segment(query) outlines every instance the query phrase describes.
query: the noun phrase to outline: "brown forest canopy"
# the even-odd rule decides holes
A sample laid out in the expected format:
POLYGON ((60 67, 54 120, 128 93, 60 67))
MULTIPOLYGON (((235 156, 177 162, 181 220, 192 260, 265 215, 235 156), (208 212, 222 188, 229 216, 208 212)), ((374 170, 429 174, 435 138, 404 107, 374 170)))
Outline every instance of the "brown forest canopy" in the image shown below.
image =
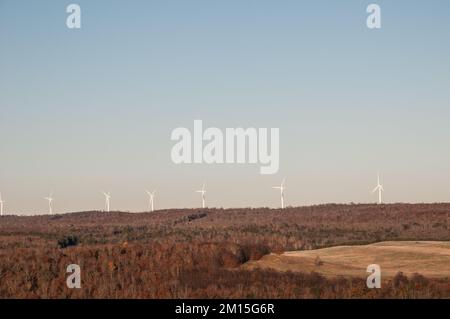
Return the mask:
POLYGON ((242 297, 305 298, 328 297, 450 297, 450 281, 446 279, 428 279, 418 275, 408 279, 400 274, 380 290, 368 290, 363 279, 327 279, 317 274, 283 273, 267 270, 244 271, 239 266, 249 260, 255 260, 271 252, 320 248, 346 244, 363 244, 392 240, 428 240, 449 241, 450 204, 395 204, 391 205, 326 205, 278 210, 266 209, 185 209, 136 214, 113 212, 87 212, 62 215, 25 217, 5 216, 0 219, 0 297, 61 298, 71 297, 114 298, 242 297), (68 290, 65 285, 65 267, 71 263, 80 264, 82 271, 82 289, 68 290))

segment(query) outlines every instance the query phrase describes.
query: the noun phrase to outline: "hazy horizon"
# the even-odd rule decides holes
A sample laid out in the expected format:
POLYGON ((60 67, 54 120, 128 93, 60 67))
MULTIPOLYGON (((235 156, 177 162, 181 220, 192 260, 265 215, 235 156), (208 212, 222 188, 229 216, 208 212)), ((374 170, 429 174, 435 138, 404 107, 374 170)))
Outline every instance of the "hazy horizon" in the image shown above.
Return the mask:
POLYGON ((104 206, 103 190, 111 193, 111 210, 145 211, 148 201, 144 189, 157 190, 155 209, 198 207, 201 203, 200 195, 194 192, 207 182, 207 207, 279 207, 279 193, 273 189, 286 176, 285 206, 305 206, 324 203, 376 203, 377 195, 372 193, 379 171, 384 189, 383 198, 386 203, 442 203, 450 201, 450 127, 450 44, 447 37, 450 26, 450 2, 442 0, 426 1, 325 1, 231 1, 215 2, 198 0, 187 3, 182 1, 68 1, 46 0, 37 2, 0 0, 0 192, 5 203, 4 214, 46 214, 49 206, 43 198, 54 192, 54 213, 101 210, 104 206), (277 175, 259 175, 259 164, 212 165, 203 164, 175 165, 171 160, 171 131, 178 127, 192 128, 195 119, 203 120, 205 127, 232 128, 239 127, 280 128, 280 169, 277 175), (370 31, 366 26, 366 6, 371 3, 380 4, 382 11, 382 29, 370 31), (66 6, 76 2, 81 8, 82 27, 78 31, 66 28, 66 6))
MULTIPOLYGON (((253 210, 265 209, 272 210, 279 210, 281 214, 283 210, 279 207, 264 206, 222 207, 207 207, 205 208, 192 206, 194 207, 173 207, 156 209, 152 212, 147 209, 143 209, 139 211, 121 210, 112 209, 108 212, 103 209, 97 209, 74 211, 64 211, 54 212, 50 215, 48 212, 20 213, 4 213, 3 217, 9 216, 10 217, 22 217, 45 216, 65 215, 69 214, 92 213, 99 213, 112 214, 116 213, 137 214, 156 214, 167 211, 188 210, 206 211, 211 210, 244 210, 248 209, 253 210)), ((350 202, 346 203, 333 203, 320 203, 307 205, 293 206, 288 205, 283 209, 292 209, 311 208, 323 206, 375 206, 380 205, 372 202, 362 203, 354 203, 350 202)), ((450 205, 450 202, 422 202, 412 203, 395 202, 391 203, 382 203, 381 206, 415 205, 450 205)))

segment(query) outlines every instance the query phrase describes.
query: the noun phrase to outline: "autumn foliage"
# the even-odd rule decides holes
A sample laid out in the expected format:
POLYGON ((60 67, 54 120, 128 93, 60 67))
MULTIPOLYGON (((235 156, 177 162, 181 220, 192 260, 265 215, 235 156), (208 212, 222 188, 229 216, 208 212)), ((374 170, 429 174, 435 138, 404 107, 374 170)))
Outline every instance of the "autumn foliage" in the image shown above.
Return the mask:
POLYGON ((239 209, 173 210, 135 214, 115 212, 87 212, 62 215, 26 217, 6 216, 0 218, 0 298, 430 298, 450 298, 450 278, 430 279, 417 274, 408 278, 400 273, 380 289, 367 289, 364 278, 326 278, 316 273, 279 272, 271 270, 244 270, 240 266, 250 260, 257 260, 266 254, 294 250, 313 249, 345 244, 350 245, 392 240, 450 240, 448 225, 450 218, 450 204, 416 205, 395 204, 391 205, 326 205, 280 210, 262 209, 239 209), (82 289, 68 289, 66 285, 66 266, 74 263, 80 265, 82 272, 82 289))

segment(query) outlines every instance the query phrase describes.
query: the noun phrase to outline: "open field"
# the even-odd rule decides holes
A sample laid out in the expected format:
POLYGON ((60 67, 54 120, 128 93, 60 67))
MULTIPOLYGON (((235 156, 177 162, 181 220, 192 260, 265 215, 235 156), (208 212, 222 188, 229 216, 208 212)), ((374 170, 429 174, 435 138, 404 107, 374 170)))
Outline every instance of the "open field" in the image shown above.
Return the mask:
POLYGON ((450 242, 422 242, 414 241, 410 242, 402 241, 400 242, 383 242, 369 245, 353 246, 339 246, 315 250, 287 252, 280 254, 269 254, 256 261, 251 261, 242 266, 246 269, 267 268, 279 271, 316 272, 327 277, 347 276, 352 277, 367 277, 366 269, 369 264, 377 264, 381 267, 383 279, 392 279, 399 271, 408 276, 418 273, 428 278, 450 278, 450 242))
MULTIPOLYGON (((367 289, 364 277, 341 278, 328 277, 308 269, 298 272, 263 269, 246 269, 244 265, 271 258, 270 254, 297 251, 315 258, 316 249, 338 246, 372 245, 370 249, 382 250, 384 244, 374 244, 382 242, 412 242, 419 241, 450 242, 450 204, 335 205, 331 204, 310 207, 288 208, 283 211, 265 208, 252 209, 182 209, 159 211, 152 213, 88 212, 49 216, 34 216, 30 217, 4 216, 0 218, 0 298, 401 298, 450 298, 450 278, 432 276, 442 265, 437 256, 446 248, 433 248, 437 254, 429 266, 421 268, 427 275, 409 275, 409 269, 392 261, 390 273, 400 272, 384 283, 381 289, 367 289), (82 289, 68 289, 66 285, 66 266, 73 263, 80 265, 82 273, 82 289), (408 275, 400 273, 405 270, 408 275)), ((418 258, 423 262, 424 251, 431 249, 402 248, 395 252, 393 246, 383 253, 382 267, 392 260, 406 254, 410 260, 418 258)), ((356 259, 351 250, 342 252, 341 261, 358 268, 376 261, 367 256, 362 260, 356 259)), ((329 252, 323 256, 325 269, 333 257, 329 252)), ((286 258, 298 258, 285 253, 286 258)))

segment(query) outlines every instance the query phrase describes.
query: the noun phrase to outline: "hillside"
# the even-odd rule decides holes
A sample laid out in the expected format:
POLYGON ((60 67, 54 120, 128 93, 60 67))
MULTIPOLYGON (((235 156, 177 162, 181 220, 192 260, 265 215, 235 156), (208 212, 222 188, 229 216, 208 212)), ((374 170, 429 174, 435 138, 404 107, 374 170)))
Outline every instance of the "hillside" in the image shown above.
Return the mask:
POLYGON ((246 270, 241 267, 245 263, 258 260, 271 253, 279 253, 348 245, 363 245, 386 241, 450 241, 448 225, 450 218, 450 204, 394 204, 390 205, 325 205, 277 210, 264 208, 256 209, 182 209, 159 211, 153 213, 87 212, 48 216, 4 216, 0 218, 0 298, 24 297, 33 298, 174 298, 184 297, 213 298, 269 298, 406 297, 450 297, 450 283, 448 279, 398 275, 381 290, 373 291, 366 288, 364 279, 335 279, 308 272, 283 272, 272 270, 246 270), (66 266, 72 263, 79 264, 82 270, 82 289, 70 290, 65 286, 66 266))
POLYGON ((266 268, 282 271, 316 272, 327 277, 335 277, 342 276, 367 278, 366 270, 368 265, 375 264, 381 265, 382 279, 393 279, 400 270, 405 275, 411 276, 418 273, 428 278, 450 278, 450 242, 443 242, 399 241, 397 242, 384 242, 368 245, 346 246, 338 246, 322 249, 303 251, 286 252, 282 254, 273 254, 267 255, 257 261, 251 261, 245 264, 245 269, 266 268))

